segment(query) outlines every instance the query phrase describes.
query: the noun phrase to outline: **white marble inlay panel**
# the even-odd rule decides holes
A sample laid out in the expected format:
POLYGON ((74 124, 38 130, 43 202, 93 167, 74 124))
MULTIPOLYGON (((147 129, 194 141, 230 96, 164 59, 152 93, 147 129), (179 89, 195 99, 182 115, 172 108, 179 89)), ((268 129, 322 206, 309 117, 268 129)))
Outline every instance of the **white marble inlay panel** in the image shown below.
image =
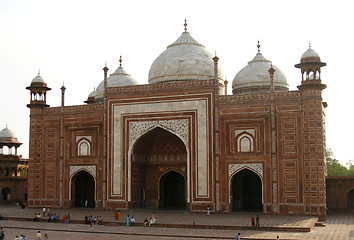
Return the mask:
POLYGON ((189 127, 188 123, 189 123, 188 119, 178 119, 174 120, 167 120, 147 121, 143 121, 129 122, 129 150, 132 146, 132 145, 136 140, 138 138, 145 133, 149 131, 157 126, 162 126, 166 128, 179 135, 187 146, 189 147, 189 127))
POLYGON ((235 137, 240 134, 240 133, 245 132, 249 133, 251 136, 255 137, 255 129, 245 129, 241 130, 235 130, 235 137))
POLYGON ((76 141, 77 143, 80 139, 85 138, 89 140, 91 142, 92 141, 92 137, 90 136, 76 136, 76 141))
POLYGON ((81 170, 85 170, 90 173, 94 176, 95 179, 96 177, 96 166, 94 165, 85 165, 83 166, 70 166, 70 178, 72 178, 74 174, 81 170))
POLYGON ((245 168, 251 169, 258 173, 263 179, 263 164, 261 163, 243 163, 241 164, 229 164, 228 174, 230 174, 227 176, 231 177, 234 173, 239 171, 240 169, 245 168))

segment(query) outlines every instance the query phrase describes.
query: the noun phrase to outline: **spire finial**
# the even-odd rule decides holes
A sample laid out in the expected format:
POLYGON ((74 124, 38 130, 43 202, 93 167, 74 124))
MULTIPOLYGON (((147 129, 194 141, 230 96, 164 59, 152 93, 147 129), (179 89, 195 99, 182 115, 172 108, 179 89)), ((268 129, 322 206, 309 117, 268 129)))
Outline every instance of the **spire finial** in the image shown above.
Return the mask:
POLYGON ((187 31, 187 25, 188 25, 186 21, 186 18, 185 21, 184 26, 185 28, 184 29, 186 33, 187 31))
POLYGON ((38 69, 38 76, 40 76, 40 69, 38 69))
POLYGON ((309 48, 311 48, 311 42, 309 40, 309 48))
POLYGON ((120 63, 119 65, 121 68, 122 64, 122 56, 120 54, 120 58, 119 61, 120 63))
POLYGON ((260 53, 260 48, 261 44, 260 46, 259 41, 258 39, 257 49, 258 47, 258 53, 260 53))

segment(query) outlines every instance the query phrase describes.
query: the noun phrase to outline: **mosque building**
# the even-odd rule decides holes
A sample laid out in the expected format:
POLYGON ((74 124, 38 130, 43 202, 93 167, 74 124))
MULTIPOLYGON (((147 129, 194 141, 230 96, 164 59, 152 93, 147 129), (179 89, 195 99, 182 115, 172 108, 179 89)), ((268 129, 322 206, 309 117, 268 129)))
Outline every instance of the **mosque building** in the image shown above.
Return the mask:
POLYGON ((21 202, 22 203, 27 200, 27 179, 28 163, 28 159, 24 159, 21 155, 18 155, 17 150, 22 144, 18 140, 16 134, 6 126, 3 130, 0 131, 0 189, 1 193, 0 204, 12 204, 21 202))
POLYGON ((328 105, 322 100, 322 91, 327 86, 321 82, 321 67, 326 65, 315 51, 310 48, 301 56, 300 62, 294 66, 299 69, 298 90, 289 90, 286 75, 262 55, 259 44, 255 57, 237 73, 232 82, 232 94, 227 94, 227 83, 217 57, 213 55, 190 35, 185 24, 185 32, 155 59, 149 71, 148 84, 140 84, 123 69, 121 58, 118 68, 108 76, 108 67, 103 67, 104 79, 88 97, 83 105, 65 106, 65 87, 60 88, 62 92, 61 107, 50 107, 46 102, 47 93, 51 90, 44 79, 38 74, 27 88, 31 95, 31 101, 27 106, 30 110, 30 126, 28 188, 28 203, 30 207, 48 207, 70 208, 86 206, 98 209, 116 209, 125 210, 138 208, 159 209, 184 209, 190 212, 206 212, 208 205, 215 213, 229 213, 233 211, 260 211, 273 214, 298 214, 326 216, 326 191, 325 187, 326 169, 324 108, 328 105))

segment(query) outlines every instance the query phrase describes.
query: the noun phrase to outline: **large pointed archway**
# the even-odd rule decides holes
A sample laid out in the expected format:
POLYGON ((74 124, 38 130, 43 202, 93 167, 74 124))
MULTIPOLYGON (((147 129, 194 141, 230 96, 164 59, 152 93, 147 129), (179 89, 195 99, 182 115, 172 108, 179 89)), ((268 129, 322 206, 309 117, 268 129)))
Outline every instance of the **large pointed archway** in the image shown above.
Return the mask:
POLYGON ((237 173, 232 177, 231 186, 232 202, 232 211, 262 211, 262 182, 260 178, 257 174, 252 171, 247 169, 243 169, 237 173))
MULTIPOLYGON (((162 207, 159 197, 161 193, 159 190, 161 186, 165 189, 163 192, 163 199, 170 199, 169 194, 173 194, 166 189, 167 185, 175 183, 180 186, 182 181, 174 174, 179 174, 184 180, 183 186, 184 196, 186 196, 186 181, 185 181, 187 174, 187 155, 186 146, 180 138, 174 134, 166 130, 159 127, 156 127, 138 139, 133 148, 131 164, 131 208, 155 208, 162 207), (171 171, 172 169, 174 173, 162 177, 165 173, 171 171), (160 179, 162 178, 162 185, 160 185, 160 179)), ((162 203, 165 207, 166 203, 166 200, 162 203)), ((171 205, 173 203, 169 201, 167 205, 171 205)))
POLYGON ((185 209, 186 205, 186 182, 184 177, 179 173, 175 171, 169 171, 169 172, 163 175, 160 180, 159 187, 159 208, 178 209, 185 209))
POLYGON ((83 207, 94 208, 95 206, 95 181, 92 175, 87 172, 83 170, 74 175, 72 179, 71 197, 73 201, 73 206, 76 207, 83 207))

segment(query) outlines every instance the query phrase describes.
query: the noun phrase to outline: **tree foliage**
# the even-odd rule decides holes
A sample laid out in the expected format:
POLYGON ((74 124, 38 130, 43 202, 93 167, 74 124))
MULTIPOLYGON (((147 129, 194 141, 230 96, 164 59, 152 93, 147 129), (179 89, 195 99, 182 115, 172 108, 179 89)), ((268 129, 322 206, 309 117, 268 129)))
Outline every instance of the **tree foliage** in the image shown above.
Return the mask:
POLYGON ((348 168, 340 164, 338 160, 335 157, 332 150, 331 149, 327 149, 326 156, 327 154, 327 175, 330 176, 354 176, 354 164, 353 160, 351 160, 347 163, 348 167, 348 168))

